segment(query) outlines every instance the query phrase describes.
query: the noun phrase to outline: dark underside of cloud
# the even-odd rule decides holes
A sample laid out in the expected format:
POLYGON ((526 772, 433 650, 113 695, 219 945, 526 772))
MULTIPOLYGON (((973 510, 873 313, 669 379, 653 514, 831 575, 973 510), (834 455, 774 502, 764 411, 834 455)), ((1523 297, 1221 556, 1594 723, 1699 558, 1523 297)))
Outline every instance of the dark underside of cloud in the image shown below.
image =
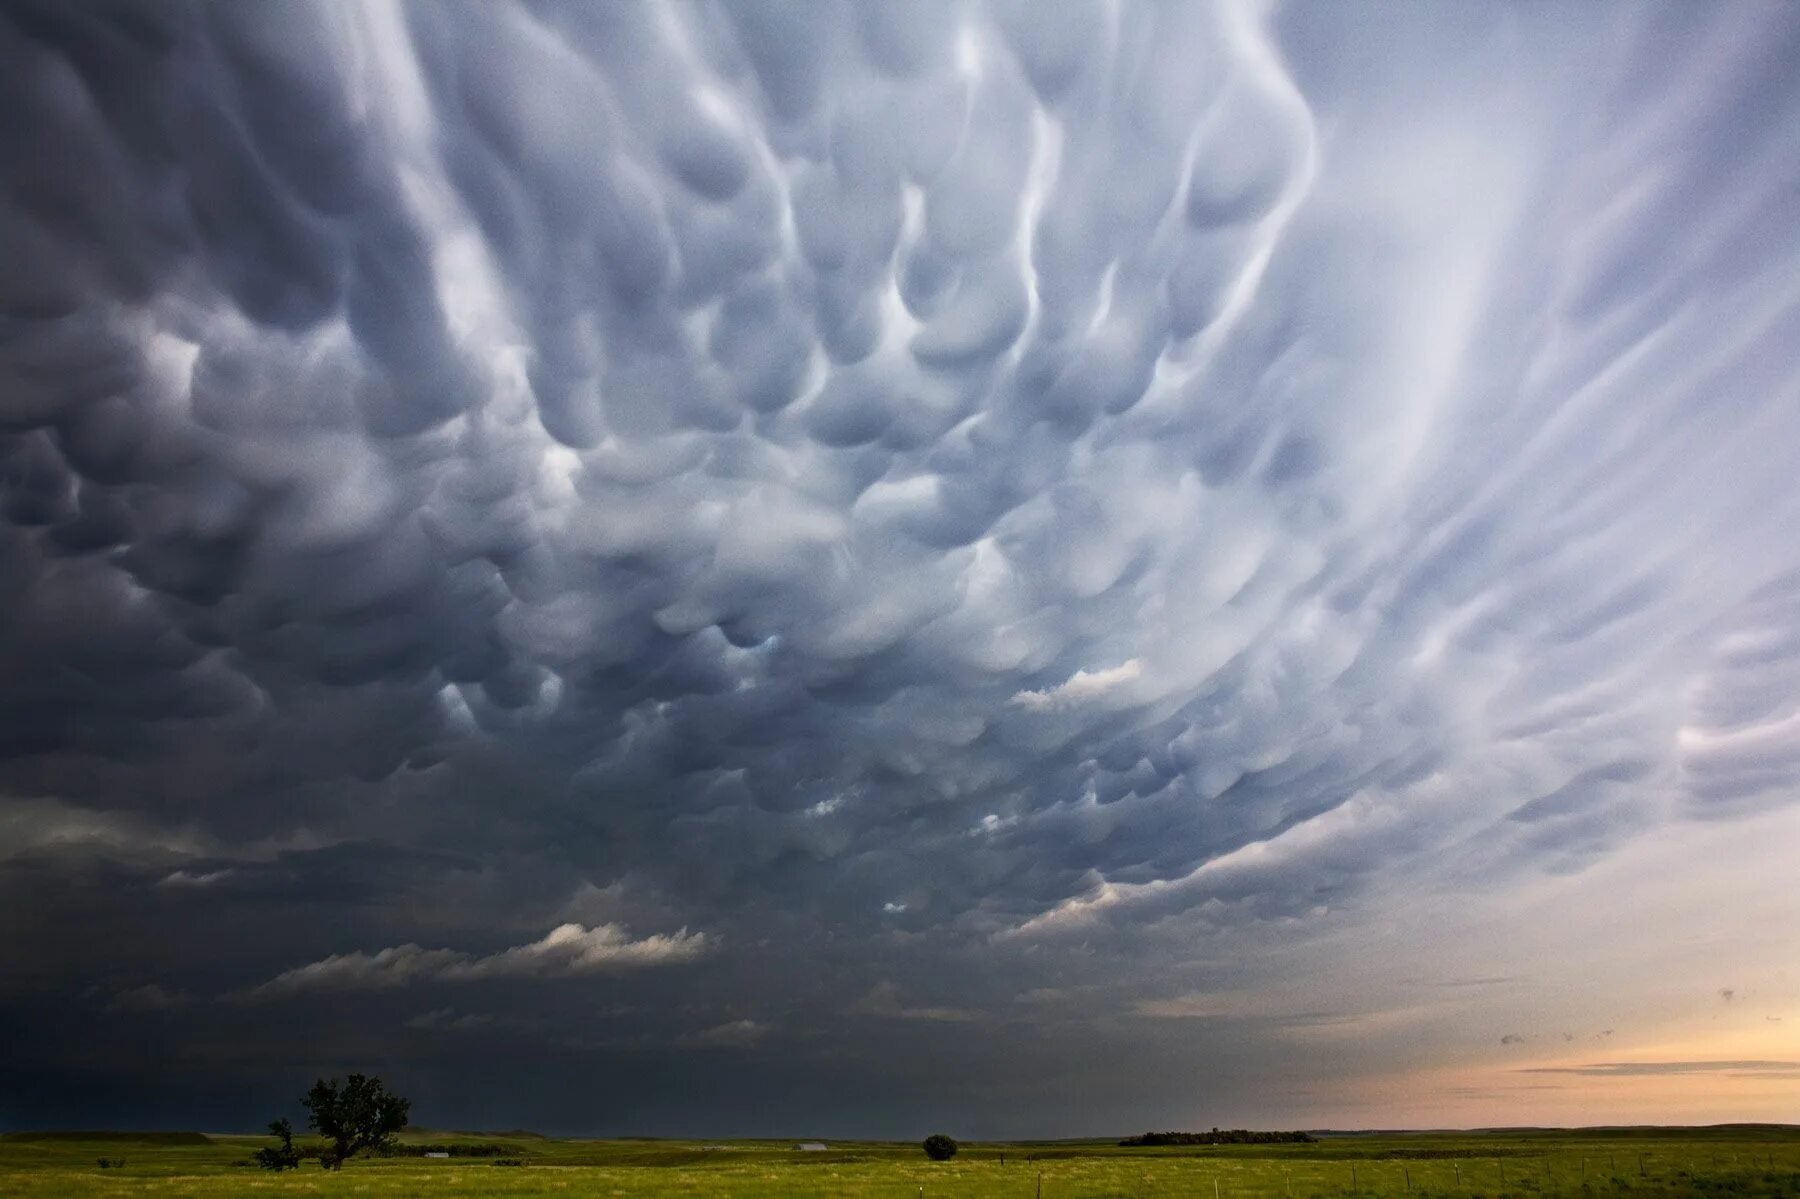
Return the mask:
POLYGON ((1279 985, 1280 965, 1248 952, 1342 934, 1409 878, 1453 874, 1474 902, 1521 879, 1579 871, 1671 821, 1751 817, 1792 801, 1800 771, 1799 437, 1800 9, 1752 5, 1447 6, 1430 10, 1127 3, 233 4, 8 2, 0 24, 0 945, 6 1053, 0 1123, 142 1121, 152 1108, 242 1126, 323 1070, 368 1067, 402 1080, 436 1120, 583 1129, 911 1132, 922 1109, 995 1131, 1080 1129, 1096 1104, 1132 1127, 1234 1096, 1231 1120, 1278 1112, 1295 1075, 1251 1028, 1220 1035, 1128 1014, 1160 996, 1279 985))

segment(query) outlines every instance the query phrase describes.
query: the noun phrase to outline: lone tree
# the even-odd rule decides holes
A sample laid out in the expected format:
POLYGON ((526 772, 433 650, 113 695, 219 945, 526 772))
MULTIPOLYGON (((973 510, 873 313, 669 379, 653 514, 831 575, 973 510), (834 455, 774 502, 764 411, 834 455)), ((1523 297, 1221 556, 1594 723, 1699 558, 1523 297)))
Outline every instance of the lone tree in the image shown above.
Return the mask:
POLYGON ((954 1157, 958 1150, 958 1143, 947 1135, 939 1133, 928 1136, 923 1143, 923 1149, 927 1156, 935 1161, 944 1161, 954 1157))
POLYGON ((290 1121, 285 1117, 269 1123, 270 1133, 280 1139, 280 1146, 260 1148, 254 1156, 255 1162, 263 1168, 276 1171, 299 1168, 300 1154, 293 1144, 293 1131, 290 1121))
POLYGON ((351 1073, 341 1087, 336 1080, 317 1080, 303 1102, 309 1113, 309 1126, 332 1142, 321 1155, 321 1164, 328 1169, 339 1169, 346 1159, 365 1149, 379 1150, 389 1147, 407 1123, 410 1101, 389 1093, 379 1079, 351 1073))

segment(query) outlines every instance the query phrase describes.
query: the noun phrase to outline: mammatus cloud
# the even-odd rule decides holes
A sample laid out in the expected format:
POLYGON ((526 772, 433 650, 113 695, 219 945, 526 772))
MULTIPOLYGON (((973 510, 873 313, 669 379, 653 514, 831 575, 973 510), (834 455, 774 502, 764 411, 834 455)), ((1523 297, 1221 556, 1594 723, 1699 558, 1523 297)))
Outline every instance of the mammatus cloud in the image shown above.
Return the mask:
POLYGON ((508 978, 564 978, 620 972, 692 960, 712 948, 706 934, 680 931, 633 940, 619 925, 605 924, 590 928, 570 922, 553 929, 540 940, 480 957, 449 949, 425 949, 413 943, 369 953, 360 951, 336 955, 286 971, 246 992, 245 998, 267 998, 312 991, 382 990, 430 981, 460 982, 508 978))
MULTIPOLYGON (((149 977, 186 996, 335 989, 349 1026, 402 986, 693 964, 620 976, 651 1016, 589 1045, 664 1045, 743 1021, 862 1046, 870 1073, 908 1079, 922 1033, 972 1039, 956 1063, 1000 1081, 1050 1064, 1005 1017, 1019 993, 1085 1081, 1214 1049, 1193 1019, 1102 1046, 1110 1021, 1175 997, 1329 990, 1292 1011, 1410 1013, 1425 1029, 1401 1050, 1496 1044, 1493 1029, 1642 1028, 1693 1003, 1638 984, 1678 972, 1641 928, 1588 931, 1635 964, 1572 986, 1582 1011, 1512 1011, 1554 987, 1522 905, 1671 844, 1730 844, 1733 886, 1772 876, 1800 782, 1800 525, 1796 246, 1774 232, 1800 226, 1800 16, 1786 5, 1445 6, 1393 21, 1334 5, 977 2, 384 4, 8 3, 0 22, 0 713, 0 894, 6 1021, 39 1028, 28 1107, 80 1092, 58 995, 119 995, 149 977), (1461 926, 1429 963, 1394 933, 1422 903, 1461 926), (1428 972, 1524 980, 1516 988, 1372 986, 1428 972), (571 920, 545 940, 486 955, 434 946, 495 945, 571 920), (632 941, 625 928, 706 929, 632 941)), ((1788 928, 1779 896, 1689 902, 1711 865, 1695 853, 1570 897, 1571 911, 1669 903, 1694 957, 1742 910, 1788 928)), ((1759 1003, 1792 997, 1766 963, 1705 960, 1759 1003)), ((589 1018, 551 986, 515 998, 552 1027, 589 1018)), ((843 1054, 795 1066, 790 1094, 819 1096, 843 1054)))

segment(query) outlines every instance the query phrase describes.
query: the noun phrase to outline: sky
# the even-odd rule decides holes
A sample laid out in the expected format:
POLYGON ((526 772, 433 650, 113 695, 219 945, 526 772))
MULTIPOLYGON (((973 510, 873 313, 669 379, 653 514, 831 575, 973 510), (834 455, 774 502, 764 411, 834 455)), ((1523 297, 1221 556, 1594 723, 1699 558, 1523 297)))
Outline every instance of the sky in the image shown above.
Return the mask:
POLYGON ((429 1126, 596 1134, 1018 1137, 1203 1127, 1421 1127, 1800 1119, 1800 74, 1800 7, 1783 3, 1424 4, 1063 2, 496 4, 5 0, 0 17, 0 883, 0 1127, 261 1127, 325 1074, 379 1073, 429 1126))

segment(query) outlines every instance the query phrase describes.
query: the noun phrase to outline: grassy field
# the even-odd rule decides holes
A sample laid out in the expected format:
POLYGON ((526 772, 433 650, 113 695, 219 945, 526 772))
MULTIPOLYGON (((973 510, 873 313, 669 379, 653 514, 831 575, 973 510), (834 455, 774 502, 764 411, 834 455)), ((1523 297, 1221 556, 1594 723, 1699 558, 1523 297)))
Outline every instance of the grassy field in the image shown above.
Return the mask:
POLYGON ((894 1199, 987 1195, 1058 1199, 1155 1196, 1458 1196, 1800 1196, 1800 1128, 1733 1126, 1713 1129, 1337 1135, 1315 1144, 1125 1149, 1106 1141, 966 1145, 953 1162, 932 1164, 913 1144, 833 1142, 827 1152, 796 1152, 791 1141, 554 1140, 527 1136, 410 1135, 411 1142, 503 1143, 522 1166, 499 1166, 486 1159, 358 1158, 334 1176, 309 1161, 300 1171, 274 1176, 245 1163, 268 1137, 193 1134, 12 1133, 0 1135, 0 1196, 94 1196, 287 1194, 569 1196, 861 1196, 894 1199), (100 1157, 124 1164, 100 1168, 100 1157))

